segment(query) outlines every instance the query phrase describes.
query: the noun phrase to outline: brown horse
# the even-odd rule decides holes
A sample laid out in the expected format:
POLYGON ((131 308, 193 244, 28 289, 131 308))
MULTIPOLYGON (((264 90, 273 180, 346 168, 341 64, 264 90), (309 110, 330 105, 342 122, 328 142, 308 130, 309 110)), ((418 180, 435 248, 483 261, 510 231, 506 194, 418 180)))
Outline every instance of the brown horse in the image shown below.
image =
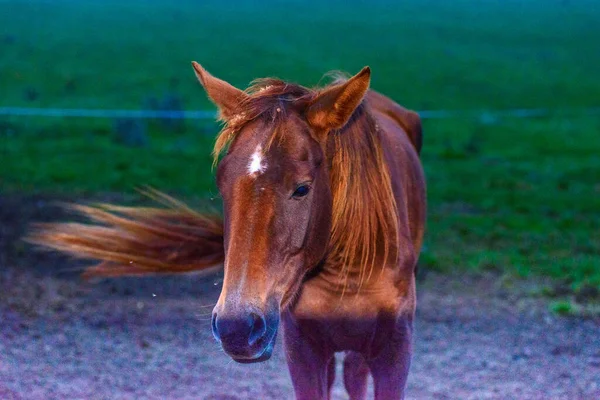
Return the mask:
POLYGON ((413 319, 415 310, 415 269, 422 242, 425 217, 425 182, 418 154, 421 146, 421 123, 417 114, 407 110, 382 95, 369 90, 371 70, 367 67, 348 80, 339 78, 325 88, 311 89, 273 79, 258 80, 246 92, 214 77, 196 63, 192 65, 207 94, 217 106, 225 127, 217 138, 214 153, 216 163, 224 151, 215 175, 223 201, 224 217, 198 214, 173 199, 154 191, 152 195, 169 203, 170 209, 117 207, 112 205, 74 206, 100 225, 70 224, 48 224, 32 235, 31 241, 82 257, 100 259, 102 263, 87 270, 87 276, 116 276, 129 274, 170 273, 204 269, 224 261, 224 279, 221 293, 212 315, 212 332, 224 351, 239 363, 266 361, 271 355, 280 321, 282 325, 288 364, 297 399, 328 399, 335 372, 334 352, 345 352, 344 382, 351 399, 364 399, 368 373, 373 375, 376 399, 403 399, 411 356, 413 319))

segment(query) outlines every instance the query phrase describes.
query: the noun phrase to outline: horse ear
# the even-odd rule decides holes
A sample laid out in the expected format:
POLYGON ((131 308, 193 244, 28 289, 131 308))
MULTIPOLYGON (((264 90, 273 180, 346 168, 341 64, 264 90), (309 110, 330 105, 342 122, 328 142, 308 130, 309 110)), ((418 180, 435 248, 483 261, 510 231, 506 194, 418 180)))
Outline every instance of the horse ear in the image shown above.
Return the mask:
POLYGON ((192 65, 196 75, 212 102, 218 107, 220 115, 223 119, 228 119, 239 113, 241 103, 249 96, 241 90, 236 88, 228 83, 213 76, 206 71, 201 65, 194 61, 192 65))
POLYGON ((326 133, 333 129, 338 129, 344 126, 363 99, 369 87, 370 81, 370 69, 368 66, 363 68, 360 72, 345 82, 327 89, 320 93, 309 105, 306 112, 306 116, 310 125, 322 132, 326 133))

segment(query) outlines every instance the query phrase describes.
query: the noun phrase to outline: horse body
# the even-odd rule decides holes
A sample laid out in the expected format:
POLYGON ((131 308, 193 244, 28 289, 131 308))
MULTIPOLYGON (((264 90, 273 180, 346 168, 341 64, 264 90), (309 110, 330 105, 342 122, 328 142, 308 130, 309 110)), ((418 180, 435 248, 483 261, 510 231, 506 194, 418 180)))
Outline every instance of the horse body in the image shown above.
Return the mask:
POLYGON ((88 275, 113 276, 132 274, 184 272, 207 267, 223 259, 225 271, 222 292, 212 314, 213 334, 233 360, 244 363, 264 361, 271 356, 280 321, 283 328, 286 355, 297 399, 328 399, 335 372, 334 353, 347 351, 344 363, 344 382, 351 399, 364 399, 369 371, 373 376, 376 400, 403 398, 410 363, 413 321, 416 304, 415 269, 423 238, 425 218, 425 181, 418 154, 421 146, 421 128, 419 116, 369 88, 370 71, 367 67, 349 80, 339 80, 317 91, 277 80, 262 80, 244 92, 211 75, 198 64, 193 67, 208 95, 218 107, 225 126, 215 143, 215 160, 227 148, 227 154, 219 161, 216 176, 224 211, 224 219, 197 214, 171 199, 174 211, 103 206, 96 208, 78 206, 78 210, 108 227, 73 224, 51 224, 32 236, 34 242, 82 257, 101 259, 103 263, 90 269, 88 275))

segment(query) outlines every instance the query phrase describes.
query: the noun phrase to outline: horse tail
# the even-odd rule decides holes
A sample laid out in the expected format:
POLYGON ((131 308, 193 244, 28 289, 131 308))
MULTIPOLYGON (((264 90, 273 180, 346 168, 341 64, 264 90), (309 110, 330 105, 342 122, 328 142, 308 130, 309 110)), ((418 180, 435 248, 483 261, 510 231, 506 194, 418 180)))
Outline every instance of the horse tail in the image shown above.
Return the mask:
POLYGON ((163 208, 145 207, 127 207, 108 204, 87 205, 69 204, 67 208, 90 220, 93 224, 77 223, 73 222, 37 224, 26 239, 29 242, 47 249, 56 250, 76 258, 97 260, 98 264, 88 267, 83 274, 84 278, 180 273, 203 270, 222 265, 224 258, 223 231, 223 221, 218 213, 200 214, 171 197, 156 191, 149 191, 148 195, 168 206, 163 208))

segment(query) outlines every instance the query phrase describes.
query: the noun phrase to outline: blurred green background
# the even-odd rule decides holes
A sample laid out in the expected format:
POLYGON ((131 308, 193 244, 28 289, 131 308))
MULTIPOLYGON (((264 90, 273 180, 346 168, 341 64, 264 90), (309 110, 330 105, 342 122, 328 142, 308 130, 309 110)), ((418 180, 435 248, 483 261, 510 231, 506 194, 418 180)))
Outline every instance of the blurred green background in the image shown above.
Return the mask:
MULTIPOLYGON (((542 118, 500 117, 487 113, 424 121, 425 138, 422 156, 429 184, 429 215, 427 241, 421 261, 427 268, 455 274, 464 271, 497 271, 499 279, 540 276, 552 282, 543 292, 582 301, 600 297, 600 114, 580 112, 600 105, 600 8, 595 1, 538 0, 276 1, 85 1, 6 1, 0 2, 0 106, 74 108, 212 110, 190 67, 192 59, 202 63, 210 72, 243 89, 253 78, 275 76, 309 86, 318 84, 329 69, 355 73, 368 64, 373 70, 372 87, 414 110, 500 110, 516 108, 547 108, 551 111, 542 118)), ((0 191, 4 194, 58 194, 73 197, 132 191, 135 186, 147 184, 187 200, 215 195, 210 154, 217 125, 209 120, 143 120, 0 116, 0 191)))

